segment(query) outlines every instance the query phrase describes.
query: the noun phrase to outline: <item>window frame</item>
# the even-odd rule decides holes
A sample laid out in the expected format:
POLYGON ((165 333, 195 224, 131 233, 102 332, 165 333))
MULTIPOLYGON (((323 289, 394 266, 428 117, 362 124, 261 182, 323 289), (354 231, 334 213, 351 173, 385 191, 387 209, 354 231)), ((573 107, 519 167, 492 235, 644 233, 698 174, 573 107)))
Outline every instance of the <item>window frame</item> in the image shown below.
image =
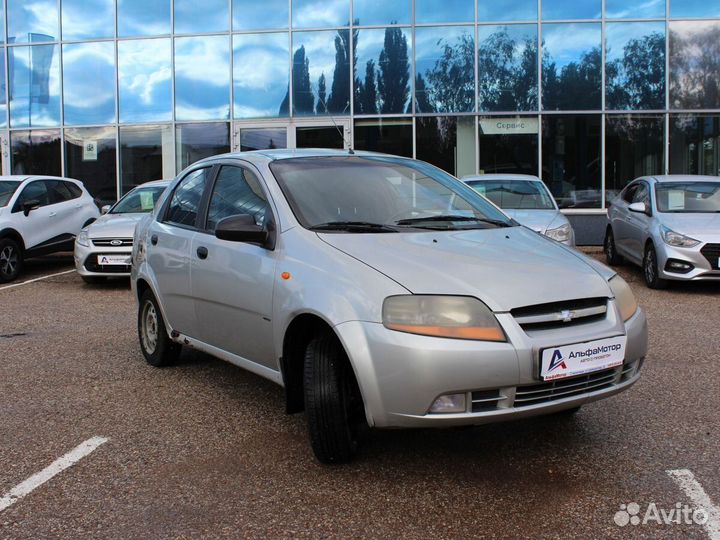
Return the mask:
POLYGON ((175 181, 162 207, 158 213, 158 221, 164 225, 197 232, 200 230, 198 224, 203 222, 205 215, 207 204, 209 186, 214 185, 214 181, 218 168, 216 163, 209 163, 205 162, 193 167, 185 172, 180 179, 175 181), (179 187, 187 177, 201 169, 208 169, 209 171, 198 206, 196 217, 193 225, 188 225, 176 223, 168 220, 168 216, 172 201, 176 192, 179 187))
MULTIPOLYGON (((46 193, 49 201, 49 191, 48 187, 46 183, 47 179, 35 179, 28 182, 18 193, 13 206, 11 213, 17 213, 22 211, 22 199, 24 194, 28 187, 36 183, 42 182, 45 186, 46 193)), ((50 206, 58 203, 52 203, 48 204, 42 204, 37 207, 40 208, 50 206)))

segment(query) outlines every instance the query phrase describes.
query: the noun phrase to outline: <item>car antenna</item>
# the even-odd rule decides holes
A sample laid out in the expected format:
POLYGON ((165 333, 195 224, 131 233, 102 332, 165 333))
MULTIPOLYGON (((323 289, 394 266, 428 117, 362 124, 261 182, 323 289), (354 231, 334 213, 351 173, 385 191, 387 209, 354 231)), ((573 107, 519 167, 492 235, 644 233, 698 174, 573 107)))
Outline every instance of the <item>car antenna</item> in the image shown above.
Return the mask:
MULTIPOLYGON (((348 153, 353 156, 355 153, 352 147, 351 141, 346 138, 344 131, 335 121, 334 115, 330 114, 329 113, 329 117, 333 125, 338 131, 345 145, 348 149, 348 153)), ((321 98, 318 91, 318 100, 327 113, 328 107, 324 99, 321 98)), ((344 113, 347 109, 349 105, 349 101, 346 107, 340 113, 344 113)))

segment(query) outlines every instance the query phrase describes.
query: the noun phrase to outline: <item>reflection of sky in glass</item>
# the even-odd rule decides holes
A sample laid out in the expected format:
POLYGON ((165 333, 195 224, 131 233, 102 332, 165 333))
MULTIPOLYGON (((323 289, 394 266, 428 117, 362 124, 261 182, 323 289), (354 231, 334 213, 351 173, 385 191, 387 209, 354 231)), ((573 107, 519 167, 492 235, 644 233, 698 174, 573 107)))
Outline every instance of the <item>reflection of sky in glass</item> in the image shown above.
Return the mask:
POLYGON ((10 105, 11 127, 37 127, 54 126, 60 124, 60 76, 58 47, 53 45, 30 46, 14 47, 9 50, 11 61, 14 67, 12 77, 10 81, 10 105))
POLYGON ((417 23, 468 22, 473 22, 475 18, 474 0, 415 0, 415 15, 417 23))
MULTIPOLYGON (((380 54, 383 50, 386 31, 383 29, 367 29, 359 31, 359 35, 355 45, 355 49, 357 57, 357 71, 356 76, 364 85, 366 82, 366 66, 368 61, 374 61, 375 67, 375 74, 376 88, 379 77, 378 73, 380 69, 380 54)), ((400 29, 407 42, 408 71, 412 69, 412 37, 410 29, 400 29)), ((402 113, 406 111, 410 100, 412 79, 408 76, 407 93, 408 97, 402 107, 396 110, 386 110, 385 113, 402 113)), ((393 74, 393 78, 397 79, 400 74, 393 74)), ((371 112, 384 112, 379 107, 378 111, 371 112)), ((356 103, 356 115, 358 109, 356 103)), ((383 96, 379 96, 381 100, 383 96)))
POLYGON ((601 45, 601 25, 596 23, 589 24, 577 23, 560 23, 558 24, 544 24, 542 28, 542 36, 544 52, 550 56, 550 60, 555 62, 559 69, 573 62, 579 62, 584 54, 601 45))
POLYGON ((575 19, 592 19, 601 17, 601 0, 542 0, 542 17, 544 20, 575 19))
POLYGON ((113 0, 62 0, 62 35, 64 40, 74 40, 115 37, 115 4, 113 0))
POLYGON ((155 39, 151 40, 118 41, 119 110, 121 122, 141 122, 167 120, 171 120, 171 47, 169 39, 155 39))
POLYGON ((289 70, 289 37, 287 33, 237 34, 233 38, 234 118, 245 118, 273 117, 278 116, 281 104, 288 90, 289 70))
POLYGON ((349 7, 349 0, 293 0, 292 16, 294 28, 314 28, 340 26, 347 26, 349 23, 350 12, 349 7))
POLYGON ((227 31, 229 28, 229 8, 227 0, 203 0, 201 3, 196 0, 174 0, 174 24, 176 33, 197 33, 227 31))
POLYGON ((243 129, 240 133, 241 151, 247 151, 280 148, 286 148, 287 142, 287 134, 285 128, 270 128, 247 129, 243 129))
POLYGON ((233 30, 240 30, 265 29, 281 29, 288 28, 289 22, 289 0, 263 0, 261 3, 256 0, 232 0, 233 12, 233 30))
POLYGON ((0 5, 0 42, 4 43, 5 41, 5 15, 4 6, 1 2, 0 5))
POLYGON ((605 7, 607 18, 646 18, 665 17, 666 7, 665 0, 606 0, 605 7))
POLYGON ((181 120, 229 119, 230 111, 230 61, 228 36, 204 36, 202 37, 179 38, 175 39, 175 87, 176 119, 181 120))
POLYGON ((720 21, 674 21, 669 24, 669 65, 670 69, 669 86, 669 104, 671 108, 698 109, 712 109, 720 107, 720 96, 717 90, 720 68, 720 55, 717 51, 717 37, 720 33, 720 21))
POLYGON ((63 46, 63 75, 64 121, 68 125, 112 123, 115 118, 115 71, 114 44, 110 42, 97 42, 95 43, 69 44, 63 46))
POLYGON ((171 30, 170 25, 170 0, 118 0, 117 11, 118 23, 118 33, 119 37, 132 36, 155 35, 169 34, 171 30))
POLYGON ((720 3, 715 1, 701 0, 670 0, 670 17, 716 17, 720 16, 720 3))
POLYGON ((8 0, 8 14, 7 18, 8 28, 8 37, 10 42, 32 42, 57 40, 59 34, 58 30, 59 22, 57 0, 8 0), (29 34, 39 34, 36 36, 29 36, 29 34))
POLYGON ((5 72, 5 49, 0 46, 0 127, 7 127, 7 106, 5 98, 6 87, 5 72))
POLYGON ((412 16, 412 0, 354 0, 353 7, 353 17, 360 25, 410 24, 412 16))
POLYGON ((478 22, 489 21, 516 21, 537 19, 537 0, 478 0, 478 22))

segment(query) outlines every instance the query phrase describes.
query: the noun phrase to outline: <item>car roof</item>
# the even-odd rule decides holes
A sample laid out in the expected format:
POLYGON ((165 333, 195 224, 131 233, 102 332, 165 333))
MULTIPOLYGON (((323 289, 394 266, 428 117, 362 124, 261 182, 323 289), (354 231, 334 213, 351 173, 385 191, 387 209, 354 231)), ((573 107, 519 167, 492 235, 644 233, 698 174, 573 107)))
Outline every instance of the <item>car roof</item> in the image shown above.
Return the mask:
POLYGON ((646 177, 654 180, 657 182, 720 182, 720 177, 707 175, 690 175, 676 174, 674 175, 661 175, 646 177))
POLYGON ((247 159, 251 161, 259 159, 268 162, 295 158, 330 157, 346 157, 350 156, 363 157, 367 156, 390 157, 398 157, 402 159, 410 159, 383 153, 355 150, 350 153, 350 150, 312 148, 302 149, 270 149, 239 152, 233 152, 214 156, 200 160, 203 162, 210 162, 219 159, 234 158, 247 159))
POLYGON ((537 176, 521 174, 499 174, 466 175, 462 179, 463 182, 490 181, 506 180, 507 181, 532 181, 541 182, 541 179, 537 176))
POLYGON ((145 182, 137 186, 133 189, 148 187, 166 187, 173 181, 169 179, 159 179, 161 180, 156 180, 145 182))
POLYGON ((12 181, 23 182, 29 180, 45 179, 54 180, 58 180, 69 181, 78 183, 82 183, 81 181, 74 179, 65 177, 61 177, 49 175, 1 175, 0 180, 5 181, 12 181))

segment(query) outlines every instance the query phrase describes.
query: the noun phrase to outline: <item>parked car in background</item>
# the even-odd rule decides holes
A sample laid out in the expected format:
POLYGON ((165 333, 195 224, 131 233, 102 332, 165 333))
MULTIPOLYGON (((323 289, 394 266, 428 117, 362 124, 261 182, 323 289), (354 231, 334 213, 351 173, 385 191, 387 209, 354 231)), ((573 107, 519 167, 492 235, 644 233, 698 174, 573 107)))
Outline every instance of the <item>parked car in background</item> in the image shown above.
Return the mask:
POLYGON ((131 256, 134 230, 137 223, 144 215, 152 211, 157 201, 168 185, 170 180, 160 180, 143 184, 131 190, 116 203, 102 207, 103 216, 81 231, 75 241, 74 258, 76 269, 86 283, 99 283, 110 277, 126 277, 130 275, 131 256))
POLYGON ((13 175, 15 176, 0 176, 0 282, 8 282, 17 278, 22 269, 24 260, 34 257, 62 251, 71 251, 75 237, 83 227, 91 223, 100 215, 91 195, 85 189, 82 183, 74 179, 42 176, 13 175))
POLYGON ((320 462, 346 462, 355 455, 362 426, 385 428, 472 425, 542 414, 577 411, 583 404, 622 392, 638 380, 647 345, 647 322, 628 285, 613 271, 594 260, 518 225, 476 192, 439 169, 417 160, 370 153, 323 150, 271 150, 218 156, 199 161, 180 174, 159 201, 156 211, 142 219, 135 231, 131 285, 138 302, 138 332, 141 351, 149 364, 160 367, 176 360, 182 346, 197 348, 283 385, 288 412, 306 411, 312 447, 320 462))
POLYGON ((612 203, 609 209, 604 248, 608 263, 615 266, 626 260, 642 266, 644 278, 648 287, 657 289, 666 287, 671 280, 720 280, 720 178, 710 176, 666 175, 639 178, 630 183, 612 203))
POLYGON ((507 214, 520 223, 554 240, 573 247, 575 246, 575 238, 574 231, 568 220, 560 211, 552 195, 540 178, 535 176, 515 174, 487 174, 462 177, 464 182, 498 206, 507 214))

